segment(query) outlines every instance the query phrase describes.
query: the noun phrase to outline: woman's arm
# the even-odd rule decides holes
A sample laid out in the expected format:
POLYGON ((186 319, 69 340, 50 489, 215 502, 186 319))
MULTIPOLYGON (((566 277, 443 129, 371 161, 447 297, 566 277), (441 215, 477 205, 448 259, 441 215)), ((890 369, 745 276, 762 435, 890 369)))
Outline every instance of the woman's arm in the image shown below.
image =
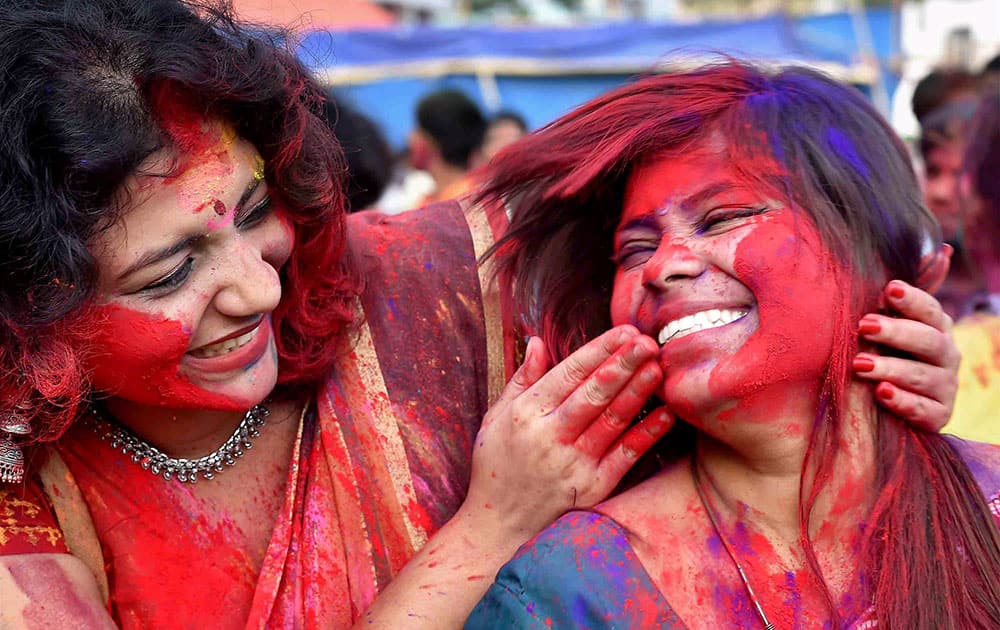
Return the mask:
POLYGON ((469 493, 458 513, 421 550, 379 596, 355 627, 362 628, 459 628, 493 580, 496 573, 517 548, 572 506, 591 506, 604 499, 639 456, 672 427, 672 417, 661 407, 629 429, 629 424, 663 378, 656 360, 658 346, 628 325, 610 331, 592 341, 550 371, 542 342, 535 338, 529 343, 526 359, 486 418, 477 438, 469 493))
POLYGON ((889 311, 899 315, 866 314, 859 324, 859 336, 863 339, 906 354, 913 358, 903 358, 859 352, 853 364, 856 376, 878 382, 876 396, 879 404, 918 427, 928 431, 939 431, 948 421, 952 412, 958 385, 957 374, 961 356, 951 334, 953 322, 933 295, 899 280, 892 280, 883 291, 889 311))
POLYGON ((95 578, 82 562, 70 554, 38 553, 0 556, 0 629, 22 629, 77 628, 90 630, 116 627, 104 606, 95 578))

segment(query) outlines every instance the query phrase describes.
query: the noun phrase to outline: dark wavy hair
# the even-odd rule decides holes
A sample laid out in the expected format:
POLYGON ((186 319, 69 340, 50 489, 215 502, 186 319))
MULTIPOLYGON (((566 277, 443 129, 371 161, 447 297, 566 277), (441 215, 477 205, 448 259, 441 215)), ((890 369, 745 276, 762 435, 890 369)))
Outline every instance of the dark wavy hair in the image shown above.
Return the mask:
MULTIPOLYGON (((853 318, 873 308, 880 288, 891 276, 917 284, 925 245, 940 240, 938 225, 924 205, 904 144, 858 91, 802 67, 769 72, 733 59, 713 65, 639 80, 593 100, 510 147, 488 166, 479 201, 492 207, 504 205, 512 215, 509 231, 491 252, 501 281, 513 294, 533 333, 541 335, 557 360, 610 327, 610 301, 615 269, 611 261, 614 232, 621 216, 625 185, 636 164, 676 154, 719 133, 726 141, 728 154, 744 180, 779 194, 811 216, 825 242, 856 279, 848 307, 838 322, 802 478, 801 542, 816 576, 823 578, 808 536, 809 515, 821 488, 830 478, 837 441, 848 428, 843 420, 850 360, 858 350, 853 318), (782 173, 756 171, 759 165, 778 162, 782 173), (816 473, 807 484, 807 469, 816 473)), ((1000 624, 1000 586, 995 575, 1000 562, 1000 534, 967 466, 940 435, 918 432, 887 412, 879 410, 877 499, 867 525, 868 543, 859 566, 871 587, 879 628, 935 629, 994 628, 1000 624)), ((831 594, 827 592, 829 616, 840 622, 831 594)), ((677 448, 669 435, 657 446, 668 452, 677 448)))
POLYGON ((179 0, 6 0, 0 10, 0 222, 0 397, 3 407, 31 407, 35 441, 55 438, 70 424, 91 394, 81 359, 86 331, 74 327, 94 300, 97 269, 87 241, 119 219, 122 205, 117 195, 125 178, 149 155, 172 141, 158 123, 153 101, 166 85, 205 115, 229 122, 265 158, 267 182, 283 201, 295 231, 295 248, 281 273, 282 299, 273 315, 279 359, 279 384, 306 388, 324 376, 333 359, 333 339, 352 318, 358 283, 343 261, 345 224, 342 153, 322 117, 323 94, 274 34, 241 26, 232 17, 228 3, 196 4, 179 0))

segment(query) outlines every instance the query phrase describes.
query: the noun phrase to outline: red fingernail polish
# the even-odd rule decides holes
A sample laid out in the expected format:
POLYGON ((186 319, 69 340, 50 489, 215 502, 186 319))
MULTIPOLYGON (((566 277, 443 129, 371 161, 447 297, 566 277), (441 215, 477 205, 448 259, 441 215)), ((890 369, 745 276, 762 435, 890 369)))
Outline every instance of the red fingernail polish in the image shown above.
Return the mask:
POLYGON ((890 285, 889 292, 890 297, 895 299, 899 299, 903 298, 905 294, 905 290, 900 286, 894 284, 890 285))
POLYGON ((868 372, 873 370, 875 366, 874 362, 870 357, 858 356, 853 361, 853 369, 857 372, 868 372))
POLYGON ((891 387, 880 384, 876 389, 876 393, 877 397, 885 401, 889 401, 894 397, 894 392, 891 387))
POLYGON ((879 322, 874 320, 865 318, 859 323, 858 330, 859 334, 866 336, 869 335, 878 334, 881 330, 881 326, 879 322))

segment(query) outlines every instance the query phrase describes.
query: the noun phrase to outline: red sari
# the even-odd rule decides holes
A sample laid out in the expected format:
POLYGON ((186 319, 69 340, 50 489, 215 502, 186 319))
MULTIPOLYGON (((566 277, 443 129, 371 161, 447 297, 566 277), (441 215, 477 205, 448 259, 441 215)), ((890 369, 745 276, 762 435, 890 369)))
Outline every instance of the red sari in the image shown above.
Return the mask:
POLYGON ((489 402, 499 393, 512 360, 513 338, 504 339, 501 304, 496 292, 483 290, 486 273, 475 261, 493 241, 494 230, 481 213, 465 213, 456 202, 395 216, 355 215, 350 218, 350 250, 367 284, 358 305, 361 324, 342 340, 344 350, 334 370, 304 412, 290 465, 284 502, 259 572, 240 549, 240 530, 224 517, 208 520, 187 486, 150 475, 101 440, 83 424, 73 427, 57 445, 38 457, 34 482, 24 487, 0 487, 0 514, 17 509, 17 517, 0 521, 0 554, 71 551, 90 567, 105 593, 112 615, 121 627, 349 627, 407 561, 457 510, 467 489, 473 441, 489 402))

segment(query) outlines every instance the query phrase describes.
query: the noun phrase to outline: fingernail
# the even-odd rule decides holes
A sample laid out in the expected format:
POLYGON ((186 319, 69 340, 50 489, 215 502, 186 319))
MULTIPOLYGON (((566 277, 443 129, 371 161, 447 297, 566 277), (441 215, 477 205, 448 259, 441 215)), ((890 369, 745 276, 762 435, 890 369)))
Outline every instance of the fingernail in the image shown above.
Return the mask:
POLYGON ((890 283, 888 292, 890 296, 895 299, 900 299, 904 297, 905 293, 905 289, 901 285, 894 283, 890 283))
POLYGON ((893 389, 889 386, 883 383, 876 388, 876 396, 882 400, 887 401, 893 400, 894 393, 893 389))
POLYGON ((852 365, 855 372, 869 372, 873 370, 875 366, 874 362, 870 357, 864 356, 859 356, 854 359, 852 365))
POLYGON ((639 373, 639 380, 640 384, 647 385, 652 383, 656 380, 657 374, 651 370, 645 370, 639 373))
POLYGON ((637 362, 643 361, 645 359, 652 356, 652 353, 647 345, 637 340, 631 351, 631 357, 637 362))
POLYGON ((865 317, 860 322, 858 328, 859 334, 865 336, 877 334, 881 331, 881 324, 876 320, 865 317))

